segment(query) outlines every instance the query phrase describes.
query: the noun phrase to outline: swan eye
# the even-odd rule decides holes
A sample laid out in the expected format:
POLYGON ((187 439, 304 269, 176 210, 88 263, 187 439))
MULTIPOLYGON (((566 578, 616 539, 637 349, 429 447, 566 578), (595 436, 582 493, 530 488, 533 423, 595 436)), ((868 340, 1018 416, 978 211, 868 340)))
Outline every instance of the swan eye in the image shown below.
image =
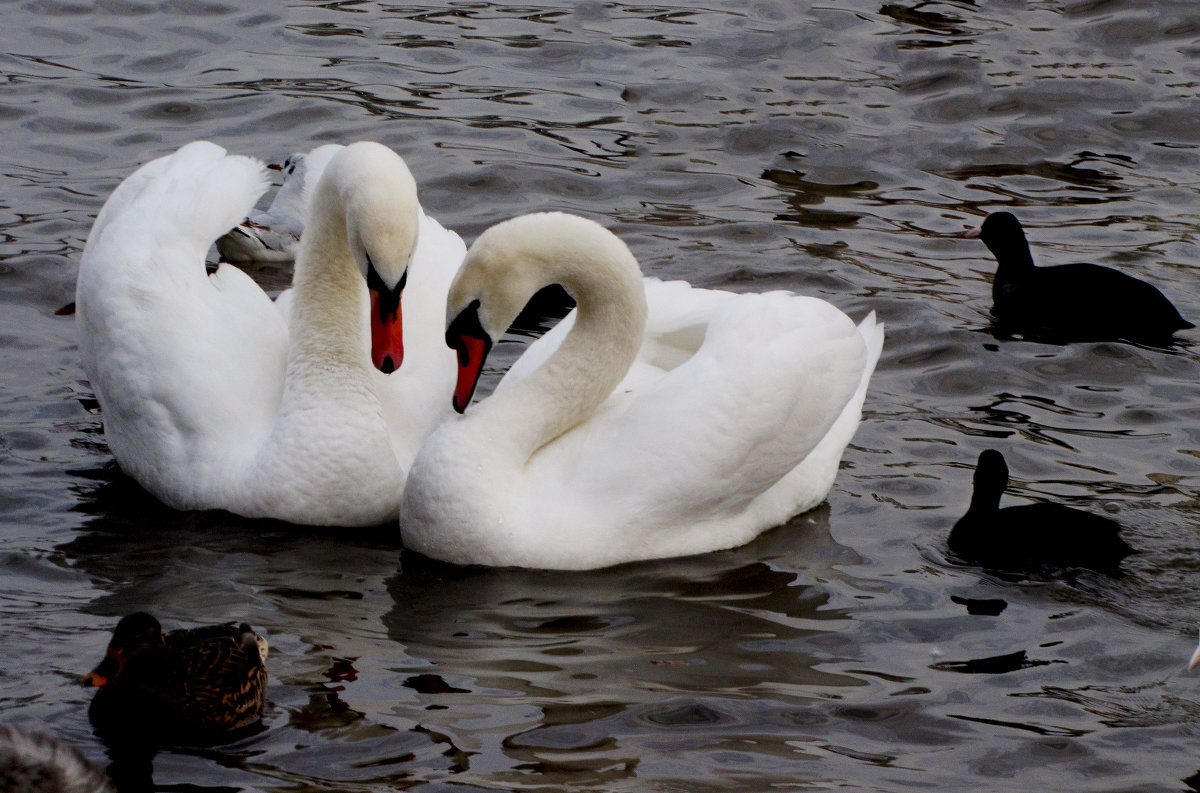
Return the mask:
POLYGON ((457 351, 460 366, 468 365, 469 354, 464 339, 476 339, 485 343, 486 347, 490 349, 491 343, 491 336, 483 329, 478 313, 481 303, 476 298, 453 319, 447 328, 445 339, 447 346, 457 351))
POLYGON ((368 288, 377 301, 376 307, 379 312, 380 316, 393 315, 398 311, 402 291, 405 287, 407 276, 407 270, 403 273, 399 282, 395 288, 389 288, 385 285, 374 266, 369 254, 367 254, 367 284, 368 288))
POLYGON ((452 403, 455 410, 459 413, 463 413, 470 402, 492 345, 492 339, 480 322, 479 316, 480 300, 474 300, 451 321, 446 332, 446 344, 457 353, 459 371, 452 403))

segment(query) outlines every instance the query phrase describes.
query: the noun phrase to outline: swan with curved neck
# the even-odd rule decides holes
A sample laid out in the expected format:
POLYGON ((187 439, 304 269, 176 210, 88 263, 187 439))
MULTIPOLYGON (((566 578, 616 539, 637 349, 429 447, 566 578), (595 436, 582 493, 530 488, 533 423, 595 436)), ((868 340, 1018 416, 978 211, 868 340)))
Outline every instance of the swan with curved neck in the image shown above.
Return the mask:
POLYGON ((819 503, 827 493, 843 451, 857 426, 866 386, 882 345, 882 329, 871 316, 859 327, 825 301, 782 293, 738 295, 643 279, 634 256, 618 238, 594 222, 564 213, 523 215, 490 228, 473 244, 448 296, 446 341, 458 352, 459 374, 452 403, 463 416, 438 426, 413 462, 401 508, 400 529, 407 548, 450 562, 582 570, 636 560, 697 553, 735 546, 819 503), (551 284, 562 284, 578 303, 563 332, 549 334, 527 352, 538 364, 509 372, 491 397, 467 408, 489 350, 537 289, 551 284), (651 342, 647 324, 662 325, 669 314, 676 326, 651 342), (675 354, 661 355, 669 337, 675 354))
POLYGON ((348 145, 331 159, 312 195, 310 216, 302 239, 286 316, 243 272, 224 263, 209 277, 203 259, 213 241, 242 217, 267 184, 261 163, 229 154, 211 143, 197 142, 142 167, 117 188, 98 217, 84 251, 76 292, 82 361, 102 408, 108 442, 122 468, 159 499, 178 509, 225 509, 249 517, 270 517, 298 523, 334 525, 375 525, 396 518, 406 468, 422 439, 447 410, 425 413, 431 403, 421 390, 448 388, 454 377, 453 355, 432 340, 410 333, 408 351, 402 348, 400 298, 411 259, 423 258, 417 304, 442 299, 461 256, 462 242, 422 215, 414 181, 402 158, 377 143, 348 145), (454 240, 422 239, 429 228, 454 240), (389 374, 407 357, 406 372, 389 374))

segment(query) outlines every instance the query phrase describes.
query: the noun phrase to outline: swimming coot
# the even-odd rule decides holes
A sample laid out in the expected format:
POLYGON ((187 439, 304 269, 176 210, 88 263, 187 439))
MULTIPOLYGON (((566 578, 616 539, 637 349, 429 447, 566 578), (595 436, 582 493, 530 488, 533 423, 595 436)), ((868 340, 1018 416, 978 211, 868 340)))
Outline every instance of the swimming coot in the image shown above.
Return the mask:
POLYGON ((993 285, 993 309, 1000 331, 1053 341, 1126 340, 1154 343, 1165 343, 1177 331, 1194 327, 1157 288, 1148 283, 1113 269, 1090 263, 1077 263, 1046 267, 1035 267, 1023 229, 1017 218, 1008 211, 989 214, 981 226, 966 232, 966 237, 979 237, 996 258, 998 266, 993 285))
POLYGON ((1104 572, 1115 572, 1121 560, 1135 551, 1119 535, 1121 526, 1112 519, 1054 503, 1039 503, 999 508, 999 501, 1009 481, 1008 469, 1001 452, 989 448, 980 454, 974 477, 974 490, 968 511, 953 527, 948 539, 949 550, 965 561, 1003 570, 1027 570, 1045 568, 1084 567, 1104 572))

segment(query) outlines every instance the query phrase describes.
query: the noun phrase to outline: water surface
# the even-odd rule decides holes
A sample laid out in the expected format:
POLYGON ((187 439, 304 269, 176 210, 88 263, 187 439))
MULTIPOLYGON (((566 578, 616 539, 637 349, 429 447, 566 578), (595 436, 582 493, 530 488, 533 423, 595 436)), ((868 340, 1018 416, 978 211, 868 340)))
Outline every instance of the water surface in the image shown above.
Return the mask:
MULTIPOLYGON (((6 638, 0 697, 4 718, 51 730, 118 774, 125 789, 308 791, 433 790, 761 791, 771 789, 1198 790, 1200 681, 1184 674, 1199 617, 1200 381, 1194 331, 1169 350, 1109 342, 1053 347, 989 334, 991 260, 983 246, 958 235, 992 209, 1012 209, 1026 223, 1039 262, 1097 261, 1153 281, 1195 322, 1200 315, 1196 230, 1200 225, 1200 18, 1192 2, 712 2, 702 5, 305 2, 262 4, 32 1, 3 3, 0 174, 0 634, 6 638), (135 166, 200 137, 271 160, 327 142, 379 139, 409 160, 428 211, 469 240, 493 222, 530 210, 563 209, 601 220, 626 240, 649 274, 738 291, 789 289, 826 298, 856 318, 875 309, 889 331, 861 426, 826 505, 737 550, 581 574, 448 568, 403 551, 394 530, 323 531, 162 509, 113 469, 95 402, 79 366, 73 319, 53 312, 72 299, 80 249, 105 197, 135 166), (151 609, 170 627, 234 618, 252 621, 273 643, 265 730, 226 747, 162 750, 150 761, 111 756, 86 723, 87 692, 74 682, 100 658, 116 618, 135 609, 151 609), (971 466, 983 448, 1001 448, 1014 474, 1008 504, 1046 497, 1113 515, 1137 549, 1118 578, 1082 571, 1049 581, 1014 580, 947 560, 944 536, 969 499, 971 466), (978 615, 974 600, 1003 601, 978 615)), ((276 289, 288 276, 268 267, 254 275, 276 289)))

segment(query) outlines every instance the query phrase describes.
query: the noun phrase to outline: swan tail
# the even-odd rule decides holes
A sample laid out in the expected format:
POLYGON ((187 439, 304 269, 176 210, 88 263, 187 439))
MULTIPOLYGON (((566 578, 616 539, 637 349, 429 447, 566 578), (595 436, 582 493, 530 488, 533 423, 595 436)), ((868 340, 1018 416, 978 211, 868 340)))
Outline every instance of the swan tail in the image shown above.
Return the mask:
POLYGON ((800 463, 756 500, 755 507, 751 511, 765 527, 782 524, 792 517, 815 507, 824 499, 832 487, 845 450, 853 438, 861 421, 862 411, 870 381, 881 354, 884 340, 884 324, 877 321, 874 310, 858 324, 857 329, 865 344, 866 354, 858 387, 828 431, 818 444, 800 463))
POLYGON ((867 344, 868 358, 864 371, 863 380, 864 385, 868 381, 875 368, 882 351, 885 334, 885 325, 877 320, 876 313, 872 310, 858 325, 859 333, 867 344))

